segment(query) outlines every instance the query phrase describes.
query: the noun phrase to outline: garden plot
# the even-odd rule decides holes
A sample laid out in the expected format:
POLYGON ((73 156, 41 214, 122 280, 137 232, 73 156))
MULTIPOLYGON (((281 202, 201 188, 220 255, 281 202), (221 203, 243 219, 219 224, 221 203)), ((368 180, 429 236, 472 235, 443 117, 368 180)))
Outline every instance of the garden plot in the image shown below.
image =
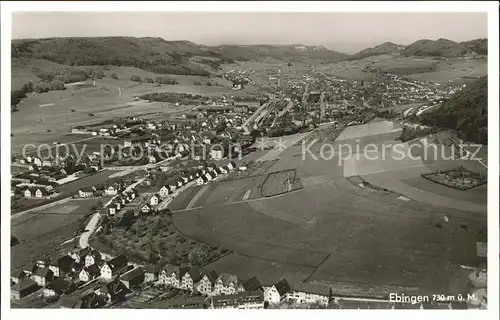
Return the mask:
POLYGON ((296 190, 301 188, 300 182, 296 178, 296 169, 291 169, 293 170, 288 170, 276 172, 269 173, 266 178, 263 184, 261 194, 265 197, 273 196, 296 190))

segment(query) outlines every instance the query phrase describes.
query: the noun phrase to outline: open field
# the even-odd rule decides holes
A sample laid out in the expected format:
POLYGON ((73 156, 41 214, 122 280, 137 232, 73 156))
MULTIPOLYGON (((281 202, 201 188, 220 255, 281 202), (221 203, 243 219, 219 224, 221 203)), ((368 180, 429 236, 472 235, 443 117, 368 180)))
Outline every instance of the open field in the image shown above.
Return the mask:
POLYGON ((115 172, 108 170, 103 170, 87 177, 82 178, 72 182, 65 184, 61 189, 61 193, 65 195, 72 195, 77 193, 79 189, 86 187, 105 183, 109 183, 109 176, 115 172))
POLYGON ((436 71, 414 74, 410 75, 410 78, 417 80, 440 82, 453 81, 461 83, 464 80, 460 78, 465 76, 474 77, 479 77, 487 75, 487 63, 486 59, 449 59, 449 60, 440 62, 437 67, 436 71))
POLYGON ((23 221, 12 222, 11 234, 17 237, 22 243, 11 248, 11 271, 16 271, 24 267, 25 268, 31 269, 33 263, 38 259, 50 258, 55 259, 65 254, 77 244, 73 242, 61 247, 61 244, 73 237, 79 226, 78 218, 83 217, 83 215, 67 215, 29 214, 23 217, 23 221))
MULTIPOLYGON (((167 115, 193 108, 195 106, 175 106, 157 102, 133 101, 133 97, 142 93, 158 91, 189 92, 187 83, 176 90, 176 86, 166 86, 156 87, 152 84, 140 84, 129 81, 109 79, 96 80, 96 87, 70 86, 64 91, 53 91, 41 94, 36 94, 22 101, 19 106, 19 111, 12 113, 11 123, 13 136, 12 141, 12 148, 13 152, 19 152, 23 145, 27 143, 51 143, 55 141, 68 142, 84 138, 85 136, 68 136, 72 127, 91 124, 118 117, 151 113, 163 114, 167 115), (94 116, 88 116, 92 112, 94 116)), ((204 86, 190 86, 198 90, 203 90, 204 86)), ((213 91, 221 87, 206 87, 213 91)))
POLYGON ((193 197, 197 194, 202 187, 200 186, 193 186, 188 188, 173 199, 170 203, 168 207, 172 210, 178 210, 185 209, 190 202, 193 197))
MULTIPOLYGON (((235 252, 208 266, 208 268, 229 268, 232 273, 246 277, 253 275, 271 281, 282 276, 299 281, 332 285, 345 294, 356 292, 356 288, 368 288, 374 294, 397 288, 399 292, 431 292, 455 293, 462 289, 466 279, 453 277, 460 269, 459 264, 477 264, 475 245, 486 225, 486 188, 466 191, 468 195, 460 198, 459 190, 446 190, 417 180, 422 173, 440 167, 455 166, 460 162, 435 159, 431 162, 424 162, 407 157, 400 160, 369 160, 365 157, 353 157, 359 152, 354 148, 352 158, 338 162, 338 154, 329 160, 314 160, 311 154, 302 159, 301 146, 293 146, 286 149, 267 171, 296 170, 297 175, 304 183, 304 188, 295 192, 268 198, 240 200, 232 194, 245 192, 246 179, 218 182, 205 191, 193 208, 174 215, 174 223, 187 236, 228 248, 235 252), (362 179, 378 188, 386 188, 389 192, 368 189, 349 182, 344 178, 361 172, 362 179)), ((369 142, 378 145, 385 143, 394 144, 400 125, 378 122, 373 124, 349 127, 340 135, 341 139, 333 143, 334 147, 342 144, 359 145, 361 151, 369 142)), ((409 149, 410 144, 402 144, 407 155, 420 156, 423 149, 409 149)), ((317 152, 321 145, 317 144, 310 149, 317 152)), ((392 158, 389 149, 387 157, 392 158)))
MULTIPOLYGON (((459 223, 467 223, 472 237, 486 223, 486 214, 471 216, 462 212, 440 209, 436 207, 399 201, 394 197, 389 197, 361 189, 347 182, 340 181, 333 184, 325 184, 304 189, 293 194, 265 200, 252 201, 245 204, 226 205, 188 211, 175 216, 175 224, 186 234, 205 241, 223 244, 237 253, 257 259, 314 267, 320 267, 310 279, 375 284, 390 284, 429 289, 436 286, 445 291, 448 284, 436 281, 443 278, 439 270, 452 270, 458 259, 466 259, 476 254, 472 251, 463 252, 452 260, 450 254, 450 236, 457 232, 459 223), (453 217, 448 229, 438 229, 433 224, 446 214, 453 217), (321 261, 329 255, 325 266, 321 261), (304 257, 299 260, 294 259, 300 254, 304 257)), ((241 265, 242 273, 251 271, 241 265)))
POLYGON ((269 173, 263 183, 261 195, 267 197, 281 194, 302 188, 298 179, 296 181, 296 169, 291 170, 287 170, 274 172, 269 173))
POLYGON ((290 282, 295 283, 299 282, 305 279, 314 272, 315 268, 311 267, 292 265, 280 262, 265 260, 254 258, 244 255, 234 253, 226 256, 208 265, 201 270, 206 271, 214 270, 219 273, 226 272, 238 275, 239 278, 245 280, 257 275, 261 285, 270 286, 274 284, 284 277, 290 282))

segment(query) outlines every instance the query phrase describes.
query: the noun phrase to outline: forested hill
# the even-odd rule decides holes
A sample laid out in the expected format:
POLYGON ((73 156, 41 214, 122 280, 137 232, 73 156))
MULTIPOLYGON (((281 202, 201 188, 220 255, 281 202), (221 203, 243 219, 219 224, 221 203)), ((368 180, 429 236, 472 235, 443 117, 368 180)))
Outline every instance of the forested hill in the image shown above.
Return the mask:
POLYGON ((431 112, 425 113, 420 118, 421 122, 427 125, 448 128, 457 130, 460 135, 464 140, 478 143, 487 144, 488 122, 488 86, 486 75, 474 83, 467 86, 455 94, 438 108, 431 112))
POLYGON ((206 63, 212 67, 232 61, 223 57, 219 54, 211 51, 206 48, 187 41, 166 41, 160 38, 107 37, 71 37, 67 38, 25 39, 12 41, 12 58, 23 57, 43 59, 65 65, 79 66, 100 65, 133 66, 145 70, 162 74, 209 75, 208 71, 196 64, 191 62, 189 58, 196 57, 198 63, 206 63))

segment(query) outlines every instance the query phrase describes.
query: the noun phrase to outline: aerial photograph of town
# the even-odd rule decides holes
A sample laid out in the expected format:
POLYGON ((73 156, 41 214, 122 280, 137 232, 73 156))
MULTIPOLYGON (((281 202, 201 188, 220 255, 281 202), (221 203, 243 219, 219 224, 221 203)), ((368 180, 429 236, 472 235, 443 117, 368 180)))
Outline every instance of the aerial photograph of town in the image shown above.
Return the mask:
POLYGON ((487 309, 488 62, 499 57, 488 55, 487 12, 106 12, 25 12, 12 12, 10 150, 10 308, 59 309, 441 309, 487 309))

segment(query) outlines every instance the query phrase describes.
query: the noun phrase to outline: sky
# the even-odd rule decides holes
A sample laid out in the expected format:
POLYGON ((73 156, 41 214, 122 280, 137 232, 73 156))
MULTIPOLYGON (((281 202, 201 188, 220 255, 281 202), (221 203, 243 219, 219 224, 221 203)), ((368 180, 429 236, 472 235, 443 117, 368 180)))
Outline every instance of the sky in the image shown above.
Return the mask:
POLYGON ((456 41, 463 41, 487 37, 487 13, 458 12, 450 13, 408 13, 360 13, 293 13, 209 12, 146 12, 100 12, 14 12, 12 18, 12 35, 13 39, 26 38, 85 36, 113 36, 160 37, 166 40, 186 40, 205 45, 230 44, 288 44, 321 45, 331 49, 346 53, 352 53, 388 41, 403 45, 407 45, 419 39, 432 39, 444 38, 456 41))

